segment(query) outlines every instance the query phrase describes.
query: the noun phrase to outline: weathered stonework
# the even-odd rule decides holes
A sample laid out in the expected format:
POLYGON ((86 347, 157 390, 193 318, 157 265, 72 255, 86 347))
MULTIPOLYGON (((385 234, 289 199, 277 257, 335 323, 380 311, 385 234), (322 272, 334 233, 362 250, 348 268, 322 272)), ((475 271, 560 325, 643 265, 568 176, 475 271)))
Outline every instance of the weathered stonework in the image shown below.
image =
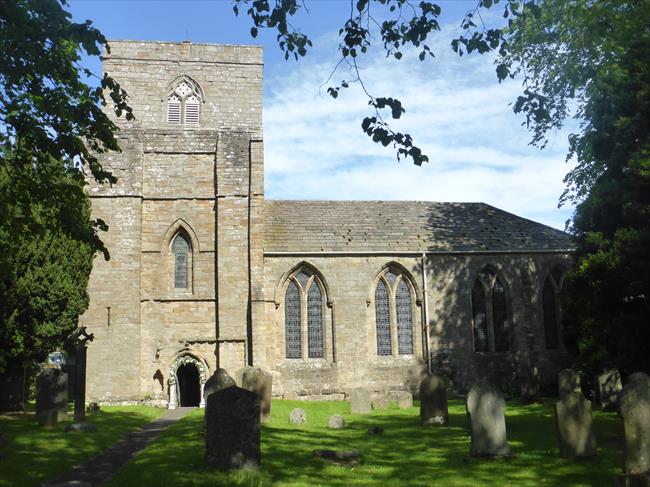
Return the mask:
POLYGON ((108 223, 110 230, 101 236, 111 254, 110 262, 97 257, 89 285, 90 305, 80 322, 96 335, 88 351, 88 401, 127 402, 149 398, 152 402, 173 403, 171 395, 180 393, 179 381, 195 381, 197 388, 220 367, 233 374, 246 364, 264 368, 273 374, 273 396, 340 399, 358 386, 374 394, 416 390, 426 373, 428 353, 435 371, 461 392, 479 378, 488 378, 505 391, 514 390, 518 373, 534 361, 543 379, 553 381, 566 358, 564 350, 546 350, 541 294, 544 281, 555 266, 570 267, 570 245, 566 234, 482 204, 405 202, 323 202, 265 201, 262 119, 262 50, 256 47, 152 42, 110 41, 111 53, 104 56, 104 68, 129 94, 136 119, 130 123, 118 119, 121 152, 102 155, 102 164, 119 178, 113 186, 88 185, 95 215, 108 223), (323 354, 318 358, 286 358, 285 297, 289 279, 302 269, 317 277, 321 287, 323 354), (505 282, 509 332, 509 352, 474 352, 471 289, 476 276, 487 265, 505 282), (389 269, 407 284, 413 341, 412 353, 398 354, 395 334, 392 354, 378 356, 374 289, 389 269), (168 123, 167 102, 181 79, 191 79, 201 94, 198 125, 168 123), (177 288, 173 241, 180 233, 188 242, 187 287, 177 288), (428 316, 428 340, 423 331, 428 316), (198 371, 173 366, 182 363, 198 371))

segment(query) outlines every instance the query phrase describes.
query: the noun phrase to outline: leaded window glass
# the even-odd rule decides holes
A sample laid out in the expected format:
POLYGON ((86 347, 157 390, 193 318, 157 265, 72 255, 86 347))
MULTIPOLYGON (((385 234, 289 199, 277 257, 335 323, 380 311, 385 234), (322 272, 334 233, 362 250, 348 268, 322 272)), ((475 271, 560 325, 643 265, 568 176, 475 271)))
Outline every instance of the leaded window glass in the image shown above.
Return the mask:
POLYGON ((392 355, 391 332, 390 307, 387 285, 382 281, 379 281, 376 288, 375 293, 376 332, 377 336, 377 355, 392 355))
POLYGON ((396 304, 397 333, 398 341, 398 350, 399 354, 413 354, 413 333, 412 318, 411 297, 409 289, 404 280, 401 280, 397 287, 395 300, 396 304))
POLYGON ((285 296, 285 336, 286 358, 301 358, 301 296, 297 285, 293 281, 289 281, 285 296))
POLYGON ((543 317, 544 323, 545 341, 547 349, 557 349, 559 344, 558 329, 558 323, 556 297, 556 292, 550 277, 547 277, 544 284, 542 292, 543 317))
POLYGON ((310 276, 306 273, 305 272, 301 272, 295 276, 296 279, 300 284, 303 290, 306 290, 306 286, 308 281, 309 281, 310 276))
POLYGON ((318 285, 313 281, 308 292, 307 311, 308 347, 308 358, 324 358, 323 333, 323 313, 321 291, 318 285))
POLYGON ((385 277, 390 286, 393 287, 398 276, 394 273, 389 271, 385 275, 385 277))
POLYGON ((476 279, 472 289, 472 306, 474 342, 474 350, 478 352, 484 352, 488 351, 488 330, 486 306, 485 293, 484 288, 479 279, 476 279))
POLYGON ((174 256, 174 285, 176 289, 186 289, 188 286, 188 258, 191 248, 189 243, 183 234, 179 233, 175 238, 172 244, 172 252, 174 256))
POLYGON ((492 291, 492 306, 494 331, 495 349, 497 351, 505 351, 509 350, 509 339, 507 315, 505 289, 499 279, 497 278, 494 283, 492 291))

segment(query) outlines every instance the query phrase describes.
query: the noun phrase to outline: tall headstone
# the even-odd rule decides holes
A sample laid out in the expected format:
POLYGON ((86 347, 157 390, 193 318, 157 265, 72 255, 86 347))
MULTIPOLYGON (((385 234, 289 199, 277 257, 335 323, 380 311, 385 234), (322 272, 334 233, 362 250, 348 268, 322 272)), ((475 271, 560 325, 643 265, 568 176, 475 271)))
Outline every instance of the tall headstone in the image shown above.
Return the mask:
POLYGON ((650 474, 650 380, 636 373, 634 379, 628 382, 622 390, 620 396, 620 411, 623 419, 625 442, 625 471, 628 476, 640 476, 650 474))
POLYGON ((356 388, 352 390, 350 395, 351 411, 352 414, 371 414, 371 401, 369 392, 363 388, 356 388))
POLYGON ((446 387, 442 378, 436 375, 432 375, 424 378, 421 383, 419 391, 420 401, 420 417, 422 425, 444 426, 448 424, 448 405, 446 387))
POLYGON ((407 391, 398 391, 396 394, 397 405, 399 409, 407 409, 413 407, 413 397, 411 393, 407 391))
MULTIPOLYGON (((222 390, 227 388, 236 386, 235 382, 225 369, 220 368, 215 371, 211 377, 207 379, 204 388, 204 397, 206 401, 209 396, 214 393, 222 390)), ((207 416, 207 410, 206 413, 207 416)))
POLYGON ((594 387, 597 395, 598 403, 603 410, 612 410, 616 409, 619 394, 622 388, 621 378, 618 369, 609 369, 602 372, 594 377, 594 387))
POLYGON ((581 383, 579 374, 575 371, 571 369, 562 369, 558 374, 558 395, 560 398, 567 394, 577 392, 581 392, 581 383))
POLYGON ((205 415, 206 419, 206 451, 205 456, 207 464, 211 467, 221 469, 259 468, 261 455, 260 450, 260 404, 259 397, 254 393, 235 386, 231 386, 207 395, 205 415))
POLYGON ((581 392, 574 392, 563 395, 555 405, 556 421, 559 442, 560 456, 564 458, 581 458, 594 456, 596 453, 596 448, 595 439, 592 426, 592 416, 591 403, 585 398, 581 392))
POLYGON ((68 394, 68 381, 67 374, 59 368, 50 367, 44 370, 36 377, 36 418, 39 424, 46 426, 55 426, 59 421, 67 420, 68 394))
POLYGON ((257 394, 260 399, 261 422, 266 422, 269 420, 271 411, 272 391, 272 375, 258 367, 247 366, 236 371, 236 382, 239 387, 248 390, 257 394))
POLYGON ((471 387, 467 399, 467 409, 471 425, 471 442, 470 455, 475 456, 497 456, 508 455, 510 451, 506 438, 505 409, 505 402, 502 392, 495 386, 487 382, 483 381, 471 387))

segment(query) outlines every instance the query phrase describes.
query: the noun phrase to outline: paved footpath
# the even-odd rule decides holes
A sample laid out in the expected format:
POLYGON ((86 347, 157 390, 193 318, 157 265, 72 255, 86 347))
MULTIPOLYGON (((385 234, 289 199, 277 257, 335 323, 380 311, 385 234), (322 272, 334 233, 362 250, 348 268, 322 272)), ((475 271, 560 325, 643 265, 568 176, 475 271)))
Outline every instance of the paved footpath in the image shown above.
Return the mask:
POLYGON ((97 486, 108 480, 118 472, 124 465, 130 461, 135 454, 146 447, 166 429, 195 408, 189 407, 169 410, 158 419, 151 422, 139 430, 130 433, 123 439, 104 451, 56 478, 45 483, 42 487, 90 487, 97 486))

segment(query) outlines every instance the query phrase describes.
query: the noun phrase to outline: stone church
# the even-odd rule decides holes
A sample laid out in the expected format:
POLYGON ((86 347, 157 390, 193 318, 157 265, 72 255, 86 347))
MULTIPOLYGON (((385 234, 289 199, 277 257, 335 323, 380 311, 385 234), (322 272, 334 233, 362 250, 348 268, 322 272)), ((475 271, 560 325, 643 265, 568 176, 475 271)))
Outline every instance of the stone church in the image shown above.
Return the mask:
POLYGON ((540 370, 542 380, 550 381, 567 356, 562 344, 558 297, 564 273, 571 263, 571 244, 567 234, 482 203, 450 203, 387 201, 317 201, 265 200, 264 195, 264 154, 262 125, 263 67, 261 47, 176 43, 111 41, 111 52, 104 57, 104 69, 128 91, 136 121, 117 120, 121 153, 103 154, 102 164, 118 178, 116 185, 89 185, 93 213, 111 227, 102 237, 111 254, 109 262, 97 257, 89 284, 90 305, 80 322, 96 335, 88 350, 87 399, 106 403, 149 400, 163 405, 200 405, 204 381, 220 366, 232 374, 249 363, 272 372, 274 396, 338 399, 358 385, 374 391, 415 390, 428 369, 446 376, 456 390, 465 391, 474 379, 487 375, 507 389, 533 365, 540 370))

